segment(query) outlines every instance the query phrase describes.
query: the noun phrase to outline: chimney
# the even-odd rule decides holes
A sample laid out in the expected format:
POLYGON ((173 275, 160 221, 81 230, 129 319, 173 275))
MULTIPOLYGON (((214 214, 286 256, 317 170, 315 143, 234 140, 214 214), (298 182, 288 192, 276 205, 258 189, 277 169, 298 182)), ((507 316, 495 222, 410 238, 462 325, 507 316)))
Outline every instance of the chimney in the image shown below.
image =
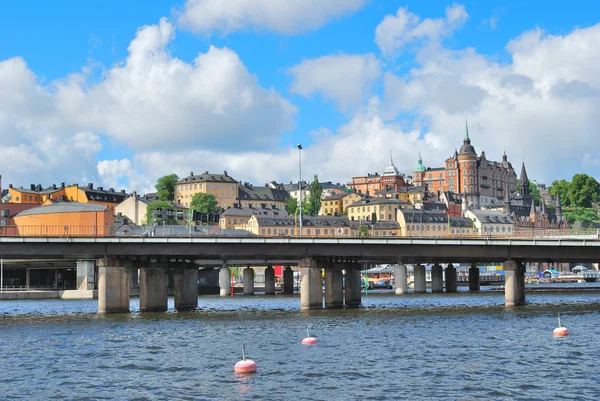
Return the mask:
POLYGON ((61 189, 64 189, 65 188, 65 184, 63 181, 61 184, 61 189))
POLYGON ((228 176, 228 174, 226 170, 224 172, 224 176, 228 176))
POLYGON ((42 191, 42 187, 41 184, 38 184, 36 188, 37 191, 40 192, 42 191))
POLYGON ((114 191, 115 193, 114 188, 109 188, 109 192, 114 193, 114 191))
POLYGON ((190 172, 190 173, 191 178, 192 177, 194 176, 193 171, 190 172))
POLYGON ((56 184, 53 184, 52 187, 53 190, 56 190, 57 188, 56 184))
POLYGON ((88 183, 87 188, 89 189, 93 189, 93 183, 88 183))
POLYGON ((103 187, 101 186, 100 186, 96 189, 99 191, 103 191, 103 187))
POLYGON ((30 190, 34 191, 36 187, 35 184, 30 184, 30 190))
POLYGON ((12 189, 13 188, 13 184, 9 184, 9 188, 12 189))

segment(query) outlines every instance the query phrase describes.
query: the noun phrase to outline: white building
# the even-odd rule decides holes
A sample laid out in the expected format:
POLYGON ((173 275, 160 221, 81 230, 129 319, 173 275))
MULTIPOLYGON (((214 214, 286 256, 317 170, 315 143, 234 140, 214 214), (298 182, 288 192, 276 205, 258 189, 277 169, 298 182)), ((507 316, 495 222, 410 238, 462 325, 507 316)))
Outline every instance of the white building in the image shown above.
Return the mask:
POLYGON ((513 233, 515 224, 510 215, 496 210, 469 210, 465 212, 465 217, 471 219, 473 222, 476 233, 487 235, 510 235, 513 233))

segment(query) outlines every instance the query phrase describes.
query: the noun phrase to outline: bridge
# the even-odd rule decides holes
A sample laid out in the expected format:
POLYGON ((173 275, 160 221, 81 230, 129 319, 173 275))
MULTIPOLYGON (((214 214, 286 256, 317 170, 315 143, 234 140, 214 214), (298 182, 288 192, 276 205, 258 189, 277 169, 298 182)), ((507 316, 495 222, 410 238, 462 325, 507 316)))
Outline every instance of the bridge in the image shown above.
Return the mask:
MULTIPOLYGON (((289 266, 284 272, 284 292, 289 291, 294 280, 290 266, 300 266, 301 280, 301 309, 323 308, 323 299, 321 269, 325 269, 325 308, 360 305, 360 269, 363 262, 395 264, 396 294, 406 293, 407 281, 406 263, 416 264, 414 274, 414 292, 425 292, 425 270, 422 263, 434 263, 432 270, 432 292, 444 292, 443 268, 440 263, 455 262, 466 263, 487 262, 504 264, 505 278, 505 302, 508 307, 524 304, 525 262, 590 262, 600 260, 600 241, 596 236, 574 237, 512 238, 477 237, 469 238, 303 238, 295 237, 277 238, 255 237, 116 237, 0 237, 0 259, 78 259, 78 284, 87 282, 97 264, 99 313, 124 312, 129 310, 129 283, 132 271, 140 268, 140 307, 141 311, 166 310, 166 271, 174 272, 175 305, 177 309, 197 308, 197 279, 199 266, 219 267, 221 295, 228 295, 230 284, 230 271, 228 266, 281 264, 289 266)), ((445 292, 455 292, 457 277, 455 268, 450 264, 445 271, 445 292)), ((253 293, 254 279, 252 268, 243 270, 244 293, 253 293)), ((265 293, 275 293, 274 274, 271 266, 265 272, 265 293)), ((469 271, 469 283, 472 290, 479 290, 479 270, 474 265, 469 271)))

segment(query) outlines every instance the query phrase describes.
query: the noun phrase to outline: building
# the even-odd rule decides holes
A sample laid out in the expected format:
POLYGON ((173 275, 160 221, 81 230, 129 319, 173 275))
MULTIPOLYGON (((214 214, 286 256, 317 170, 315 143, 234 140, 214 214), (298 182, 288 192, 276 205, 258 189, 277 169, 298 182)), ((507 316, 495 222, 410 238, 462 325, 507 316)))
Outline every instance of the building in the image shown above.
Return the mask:
MULTIPOLYGON (((367 223, 362 225, 365 227, 365 236, 372 237, 398 237, 402 236, 402 231, 400 225, 397 221, 378 221, 374 223, 367 223)), ((361 229, 359 225, 358 234, 359 236, 361 233, 361 229)))
POLYGON ((460 198, 452 192, 448 191, 445 192, 441 190, 438 193, 438 199, 445 204, 447 209, 447 213, 452 216, 462 216, 462 204, 460 198))
POLYGON ((322 190, 322 198, 325 198, 336 194, 340 194, 344 193, 349 190, 344 186, 339 183, 334 184, 330 181, 326 182, 320 182, 319 185, 322 190))
POLYGON ((181 179, 175 184, 174 193, 174 201, 176 204, 188 207, 193 197, 197 193, 205 193, 212 194, 216 199, 221 209, 226 209, 236 203, 238 195, 238 182, 227 174, 227 170, 222 174, 214 174, 206 171, 199 175, 195 175, 192 171, 189 176, 181 179))
POLYGON ((299 200, 300 194, 300 184, 302 189, 302 200, 307 199, 310 193, 310 185, 305 181, 292 183, 290 180, 289 184, 283 184, 284 189, 288 192, 290 197, 299 200))
POLYGON ((285 209, 261 207, 241 207, 236 204, 222 213, 220 214, 219 225, 222 229, 234 229, 238 226, 246 224, 252 216, 263 217, 274 217, 272 218, 291 217, 285 209))
POLYGON ((465 138, 459 151, 455 151, 452 157, 447 159, 444 167, 428 168, 424 166, 420 155, 412 176, 413 184, 418 185, 427 185, 430 191, 435 192, 440 191, 458 193, 466 193, 467 202, 470 209, 478 209, 501 203, 504 196, 505 189, 508 188, 511 193, 516 190, 516 175, 512 165, 507 159, 506 153, 504 153, 501 162, 489 161, 483 151, 478 157, 470 140, 468 126, 466 126, 465 138))
POLYGON ((239 185, 237 200, 237 205, 246 208, 270 208, 285 209, 287 200, 290 196, 288 192, 285 190, 283 185, 279 185, 274 188, 268 184, 264 187, 260 186, 254 186, 245 181, 244 183, 239 185))
POLYGON ((320 216, 317 218, 303 218, 302 233, 294 217, 270 217, 253 215, 247 223, 237 226, 236 229, 242 229, 259 236, 271 237, 286 236, 296 236, 298 235, 312 237, 351 237, 357 235, 357 226, 345 216, 320 216))
POLYGON ((135 225, 141 225, 146 222, 147 206, 153 202, 145 196, 140 196, 134 191, 131 195, 118 205, 115 208, 115 212, 117 215, 121 215, 125 217, 135 225))
POLYGON ((464 217, 471 219, 474 224, 475 233, 482 235, 512 235, 514 228, 514 221, 510 215, 497 210, 467 210, 464 217))
POLYGON ((331 215, 329 216, 341 215, 345 213, 347 209, 347 207, 361 200, 366 198, 366 196, 352 192, 342 192, 333 194, 322 199, 321 204, 319 215, 331 215))
POLYGON ((428 237, 447 236, 474 235, 475 231, 473 223, 470 219, 458 216, 451 216, 445 213, 441 210, 426 210, 411 208, 398 210, 397 218, 403 236, 424 236, 428 237))
POLYGON ((418 186, 406 185, 400 187, 396 185, 394 186, 388 187, 376 192, 375 195, 377 197, 392 198, 407 202, 414 205, 419 202, 426 201, 430 195, 426 186, 418 186))
POLYGON ((114 219, 112 211, 106 205, 72 202, 61 202, 54 204, 27 209, 21 212, 14 217, 19 236, 27 236, 64 237, 79 236, 102 236, 109 235, 114 225, 114 219))
POLYGON ((348 217, 351 221, 366 222, 389 221, 396 221, 396 215, 398 210, 402 208, 411 207, 410 203, 391 198, 372 198, 370 199, 363 199, 347 207, 347 213, 348 217))
POLYGON ((390 164, 386 167, 381 175, 378 173, 369 173, 365 176, 352 177, 352 181, 346 186, 351 190, 360 194, 373 195, 378 191, 386 188, 401 187, 406 185, 405 176, 399 172, 399 171, 395 166, 390 153, 390 164))

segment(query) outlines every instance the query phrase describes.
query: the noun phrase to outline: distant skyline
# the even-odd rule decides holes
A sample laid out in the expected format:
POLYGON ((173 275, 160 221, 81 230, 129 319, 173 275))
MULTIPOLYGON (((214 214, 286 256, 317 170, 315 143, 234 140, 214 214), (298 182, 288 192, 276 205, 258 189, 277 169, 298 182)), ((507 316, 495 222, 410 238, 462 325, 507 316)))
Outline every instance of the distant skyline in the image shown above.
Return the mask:
POLYGON ((400 172, 410 175, 421 151, 424 166, 439 167, 462 143, 466 118, 473 146, 491 160, 501 160, 504 149, 517 172, 524 160, 530 177, 546 184, 582 172, 600 178, 600 112, 600 77, 595 69, 600 60, 600 3, 589 1, 569 2, 513 0, 498 2, 389 1, 385 0, 228 0, 148 1, 143 3, 93 0, 84 2, 63 1, 31 3, 10 2, 3 5, 4 22, 0 27, 0 172, 3 186, 60 183, 89 183, 141 192, 152 191, 157 177, 174 172, 183 177, 194 171, 229 172, 235 179, 261 185, 272 180, 283 182, 298 181, 298 143, 302 143, 303 179, 309 181, 317 173, 321 181, 347 183, 354 176, 382 171, 389 163, 390 151, 400 172))

